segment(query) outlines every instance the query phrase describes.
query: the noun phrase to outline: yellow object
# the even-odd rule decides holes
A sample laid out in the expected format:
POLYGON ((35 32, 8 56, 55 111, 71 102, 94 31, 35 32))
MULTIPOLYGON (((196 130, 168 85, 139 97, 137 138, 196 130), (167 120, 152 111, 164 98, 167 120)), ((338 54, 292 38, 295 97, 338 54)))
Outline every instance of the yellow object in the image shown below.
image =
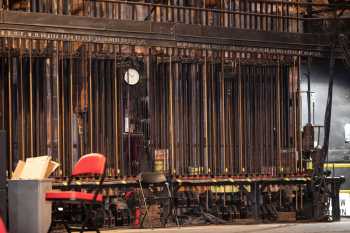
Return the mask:
POLYGON ((163 172, 164 170, 164 161, 159 160, 157 161, 158 160, 154 161, 154 171, 157 172, 163 172))
POLYGON ((350 163, 325 163, 324 166, 325 169, 333 169, 333 167, 336 168, 350 168, 350 163))
POLYGON ((231 185, 226 185, 224 186, 210 186, 210 188, 211 192, 216 193, 235 193, 239 192, 239 186, 231 185))
POLYGON ((251 186, 249 185, 244 185, 244 189, 245 188, 247 192, 251 192, 251 186))
POLYGON ((312 170, 313 168, 313 166, 312 161, 308 161, 307 164, 307 170, 312 170))

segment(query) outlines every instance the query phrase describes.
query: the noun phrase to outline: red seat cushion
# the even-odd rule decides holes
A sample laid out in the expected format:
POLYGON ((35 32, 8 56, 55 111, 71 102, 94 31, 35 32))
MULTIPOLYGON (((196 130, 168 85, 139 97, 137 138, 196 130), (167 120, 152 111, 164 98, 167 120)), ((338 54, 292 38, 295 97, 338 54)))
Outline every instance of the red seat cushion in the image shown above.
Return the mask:
MULTIPOLYGON (((79 200, 92 201, 94 196, 94 193, 90 193, 71 191, 51 191, 46 193, 46 200, 79 200)), ((99 194, 98 193, 96 200, 97 201, 102 202, 103 200, 103 195, 99 194)))
POLYGON ((5 225, 2 220, 0 216, 0 233, 6 233, 7 231, 5 225))

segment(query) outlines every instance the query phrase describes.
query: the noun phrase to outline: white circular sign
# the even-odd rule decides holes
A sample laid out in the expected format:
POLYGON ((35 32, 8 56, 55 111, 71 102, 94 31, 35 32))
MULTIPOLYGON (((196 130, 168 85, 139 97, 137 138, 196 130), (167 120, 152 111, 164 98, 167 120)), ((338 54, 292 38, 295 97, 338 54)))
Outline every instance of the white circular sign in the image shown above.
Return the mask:
POLYGON ((139 81, 139 74, 137 70, 131 68, 125 73, 124 80, 130 85, 134 85, 138 83, 139 81))

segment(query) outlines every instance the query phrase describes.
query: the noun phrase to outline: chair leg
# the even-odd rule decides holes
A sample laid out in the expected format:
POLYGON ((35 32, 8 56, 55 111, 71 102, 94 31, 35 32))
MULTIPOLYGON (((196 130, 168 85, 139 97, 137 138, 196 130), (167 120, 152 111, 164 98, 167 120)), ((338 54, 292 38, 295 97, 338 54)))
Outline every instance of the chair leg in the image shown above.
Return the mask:
POLYGON ((140 228, 143 228, 143 224, 145 219, 148 214, 148 211, 146 206, 145 208, 146 210, 144 215, 142 217, 140 224, 140 228))
POLYGON ((52 231, 53 223, 52 221, 51 223, 47 233, 50 233, 52 231))
POLYGON ((89 208, 85 206, 84 207, 85 219, 83 220, 83 224, 82 222, 81 228, 79 232, 82 233, 83 233, 87 224, 91 217, 90 214, 90 208, 89 208))
POLYGON ((175 208, 172 208, 173 215, 175 216, 176 223, 179 228, 180 226, 179 220, 177 215, 176 210, 175 208))
POLYGON ((180 227, 180 223, 178 217, 176 213, 176 207, 175 209, 174 204, 171 199, 169 214, 168 212, 168 214, 166 218, 166 220, 167 222, 170 217, 171 217, 173 221, 175 220, 177 227, 180 227))
MULTIPOLYGON (((140 226, 141 228, 143 227, 143 223, 145 218, 148 214, 148 207, 145 196, 144 194, 142 185, 140 181, 139 180, 139 184, 143 200, 145 208, 145 214, 142 219, 140 226)), ((152 221, 150 221, 151 223, 151 228, 153 229, 152 221)))
POLYGON ((169 218, 172 218, 173 221, 175 221, 176 225, 179 227, 180 224, 179 223, 178 217, 177 216, 176 211, 173 205, 173 203, 169 203, 170 207, 169 205, 169 211, 166 217, 166 221, 168 221, 169 218))
POLYGON ((98 233, 100 233, 100 232, 97 226, 96 225, 91 229, 88 228, 87 225, 89 221, 89 220, 94 221, 92 213, 92 208, 89 206, 84 206, 85 218, 82 224, 82 226, 80 230, 80 233, 83 233, 85 229, 88 230, 94 230, 98 233))
POLYGON ((177 214, 176 215, 176 210, 174 206, 174 199, 173 199, 169 184, 170 183, 166 183, 166 185, 168 193, 170 199, 170 203, 171 213, 172 217, 175 217, 175 220, 178 227, 180 227, 180 226, 177 214))
MULTIPOLYGON (((57 224, 54 219, 53 221, 52 219, 52 221, 48 230, 48 233, 51 233, 53 229, 53 227, 57 224)), ((71 233, 71 231, 68 225, 64 222, 63 225, 65 229, 67 232, 67 233, 71 233)))
POLYGON ((64 225, 64 226, 67 232, 67 233, 71 233, 71 229, 69 227, 65 222, 64 225))
POLYGON ((68 227, 65 223, 64 225, 64 228, 66 228, 67 233, 71 233, 72 232, 69 227, 69 225, 68 227))

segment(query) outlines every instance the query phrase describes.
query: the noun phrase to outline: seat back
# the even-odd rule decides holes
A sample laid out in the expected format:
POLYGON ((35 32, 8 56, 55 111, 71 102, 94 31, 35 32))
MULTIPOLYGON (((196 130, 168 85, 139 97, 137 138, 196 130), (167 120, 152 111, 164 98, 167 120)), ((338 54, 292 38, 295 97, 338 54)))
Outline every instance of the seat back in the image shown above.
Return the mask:
POLYGON ((167 180, 164 174, 163 173, 153 172, 145 172, 140 174, 140 179, 141 183, 146 184, 161 184, 166 182, 167 180))
POLYGON ((106 159, 104 155, 96 153, 90 153, 92 154, 88 154, 81 157, 74 167, 72 174, 72 176, 89 175, 89 174, 93 175, 103 175, 105 170, 106 159))

